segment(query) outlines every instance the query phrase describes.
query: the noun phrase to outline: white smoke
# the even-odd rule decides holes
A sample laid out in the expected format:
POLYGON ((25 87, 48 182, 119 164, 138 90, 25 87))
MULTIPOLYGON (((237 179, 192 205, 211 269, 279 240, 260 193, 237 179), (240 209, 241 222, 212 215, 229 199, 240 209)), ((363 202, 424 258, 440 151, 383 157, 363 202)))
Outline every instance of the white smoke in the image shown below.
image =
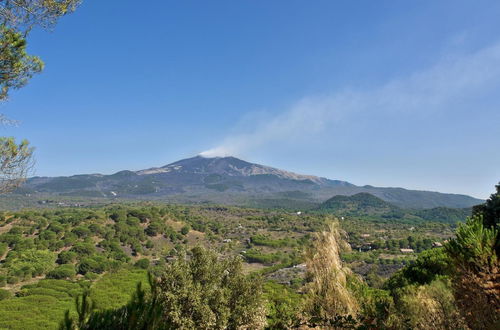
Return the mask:
POLYGON ((200 155, 207 157, 237 155, 248 152, 272 142, 302 140, 335 127, 336 123, 355 120, 361 115, 403 115, 416 112, 422 115, 428 115, 435 112, 452 110, 455 103, 463 103, 499 85, 500 79, 500 44, 495 44, 472 53, 443 59, 432 67, 404 78, 392 81, 371 90, 344 90, 330 95, 304 98, 276 116, 264 122, 252 123, 254 128, 249 132, 229 135, 216 147, 202 152, 200 155))

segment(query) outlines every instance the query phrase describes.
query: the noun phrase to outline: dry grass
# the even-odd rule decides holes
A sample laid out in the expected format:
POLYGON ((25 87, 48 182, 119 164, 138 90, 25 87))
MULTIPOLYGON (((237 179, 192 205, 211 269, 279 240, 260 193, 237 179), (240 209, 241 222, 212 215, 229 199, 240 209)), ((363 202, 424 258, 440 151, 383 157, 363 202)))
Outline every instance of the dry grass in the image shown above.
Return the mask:
POLYGON ((347 287, 347 275, 351 272, 349 268, 345 267, 340 257, 341 250, 346 249, 348 245, 342 238, 342 233, 340 229, 338 221, 332 221, 328 230, 317 234, 313 247, 306 253, 306 260, 308 277, 311 281, 307 284, 306 291, 308 294, 306 299, 305 310, 306 314, 310 317, 319 318, 323 320, 330 320, 338 316, 355 315, 359 308, 356 300, 347 287))

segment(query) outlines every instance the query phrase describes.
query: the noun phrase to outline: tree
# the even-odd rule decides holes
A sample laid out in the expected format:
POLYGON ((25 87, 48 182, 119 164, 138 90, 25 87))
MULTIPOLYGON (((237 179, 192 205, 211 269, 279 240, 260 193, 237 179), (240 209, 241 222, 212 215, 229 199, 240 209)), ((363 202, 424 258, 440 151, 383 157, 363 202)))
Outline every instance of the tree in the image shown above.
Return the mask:
POLYGON ((29 146, 28 141, 24 140, 18 145, 12 137, 0 137, 0 193, 8 192, 19 186, 25 179, 33 164, 32 153, 33 155, 33 148, 29 146))
POLYGON ((492 194, 488 200, 483 204, 478 205, 473 207, 473 215, 478 216, 482 216, 483 225, 487 228, 497 228, 497 234, 495 246, 497 257, 500 255, 500 183, 496 185, 496 192, 492 194))
MULTIPOLYGON (((180 257, 174 262, 167 265, 165 270, 161 277, 157 279, 150 276, 150 284, 151 290, 148 294, 139 284, 136 293, 127 305, 115 310, 95 311, 83 310, 77 306, 77 310, 82 310, 77 321, 69 318, 69 313, 61 325, 61 329, 220 329, 263 329, 266 324, 266 315, 265 302, 263 298, 261 283, 258 279, 248 277, 243 274, 241 258, 237 257, 227 258, 221 258, 215 253, 198 247, 191 250, 190 259, 185 255, 180 257)), ((91 305, 86 295, 83 300, 91 305)))
POLYGON ((482 216, 476 216, 467 220, 466 224, 460 225, 457 229, 455 238, 444 246, 454 265, 454 270, 452 278, 455 298, 462 314, 471 329, 489 329, 497 328, 500 323, 500 288, 499 284, 500 272, 500 265, 496 249, 498 234, 497 228, 489 228, 484 225, 482 216))
MULTIPOLYGON (((0 102, 7 100, 10 90, 24 87, 34 75, 42 71, 44 65, 41 59, 26 52, 27 36, 34 26, 45 28, 50 28, 54 26, 58 18, 75 10, 81 0, 1 0, 0 5, 0 102)), ((31 168, 33 151, 26 140, 17 144, 13 138, 0 137, 0 193, 4 193, 12 190, 19 186, 27 176, 31 168)), ((0 121, 4 124, 9 121, 0 114, 0 121)))
POLYGON ((15 89, 23 87, 33 75, 40 72, 43 68, 43 63, 40 58, 33 56, 27 54, 26 49, 27 42, 21 33, 5 26, 0 26, 0 38, 1 42, 0 55, 0 100, 3 100, 7 99, 9 91, 13 88, 15 89))

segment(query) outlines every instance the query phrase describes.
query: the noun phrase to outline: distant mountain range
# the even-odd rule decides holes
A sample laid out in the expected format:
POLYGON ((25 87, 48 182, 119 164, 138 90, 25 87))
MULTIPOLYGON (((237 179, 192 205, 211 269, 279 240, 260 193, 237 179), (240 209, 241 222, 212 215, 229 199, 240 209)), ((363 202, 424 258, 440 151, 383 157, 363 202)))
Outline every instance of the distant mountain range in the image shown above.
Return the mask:
POLYGON ((368 193, 396 206, 406 208, 420 209, 440 207, 459 208, 468 208, 484 201, 465 195, 440 193, 436 192, 409 190, 401 188, 387 188, 368 186, 357 186, 345 181, 335 180, 309 175, 302 175, 262 165, 250 163, 234 157, 222 157, 208 158, 197 156, 169 164, 165 166, 137 171, 124 170, 111 175, 93 174, 76 175, 65 177, 34 177, 27 180, 26 184, 14 193, 33 196, 41 195, 85 197, 116 199, 157 200, 192 203, 217 203, 259 206, 280 207, 293 205, 297 208, 313 207, 337 195, 349 196, 361 193, 368 193))

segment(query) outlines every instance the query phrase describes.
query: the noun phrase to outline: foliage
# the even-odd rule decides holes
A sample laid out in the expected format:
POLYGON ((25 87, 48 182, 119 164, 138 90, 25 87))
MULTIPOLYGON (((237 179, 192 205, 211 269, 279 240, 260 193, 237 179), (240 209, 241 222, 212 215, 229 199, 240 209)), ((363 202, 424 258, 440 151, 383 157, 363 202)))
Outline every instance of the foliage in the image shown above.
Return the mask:
POLYGON ((62 280, 42 280, 35 284, 23 287, 19 297, 13 297, 2 301, 0 305, 0 329, 55 329, 63 318, 66 310, 73 309, 74 299, 82 292, 79 284, 69 282, 62 280))
POLYGON ((30 278, 33 276, 38 276, 47 272, 53 268, 56 257, 52 252, 48 251, 30 249, 19 252, 13 252, 9 253, 5 261, 4 268, 8 270, 7 275, 24 278, 30 278))
POLYGON ((467 329, 467 328, 457 309, 449 281, 445 280, 436 280, 427 284, 420 286, 409 286, 404 289, 396 304, 396 310, 392 319, 393 327, 398 328, 427 329, 429 330, 438 329, 467 329))
POLYGON ((252 244, 264 246, 275 247, 281 247, 293 245, 294 242, 288 238, 282 239, 272 239, 261 234, 257 234, 259 235, 255 235, 251 236, 250 241, 251 239, 252 244))
POLYGON ((489 228, 484 225, 482 216, 467 219, 466 224, 459 226, 456 233, 456 238, 450 241, 446 246, 446 250, 454 265, 453 282, 455 298, 462 314, 471 328, 494 328, 500 321, 500 299, 499 274, 500 266, 498 256, 496 252, 498 232, 496 228, 489 228))
POLYGON ((281 260, 283 256, 279 253, 267 254, 255 249, 252 249, 245 252, 245 259, 249 262, 255 262, 264 264, 268 265, 272 264, 281 260))
POLYGON ((494 228, 500 226, 500 183, 496 185, 496 192, 492 194, 488 200, 483 204, 478 205, 473 208, 473 214, 477 216, 482 215, 483 219, 483 223, 485 227, 490 228, 494 228))
MULTIPOLYGON (((21 143, 17 144, 13 137, 0 137, 0 193, 8 192, 16 188, 24 181, 32 166, 32 160, 33 148, 29 146, 28 141, 24 140, 21 143)), ((0 66, 2 66, 3 56, 3 51, 0 47, 0 66)), ((0 76, 5 73, 0 72, 0 76)), ((0 79, 0 84, 1 86, 2 79, 0 79)), ((2 96, 1 91, 0 93, 0 99, 2 96)), ((0 28, 0 34, 2 31, 0 26, 0 28)))
POLYGON ((385 284, 385 288, 392 291, 410 285, 422 285, 430 283, 439 277, 450 275, 452 271, 449 257, 442 248, 437 248, 435 249, 427 250, 419 254, 416 260, 415 260, 394 274, 385 284))
POLYGON ((497 234, 495 244, 495 250, 498 258, 500 255, 500 182, 496 187, 496 192, 492 194, 488 200, 484 204, 478 205, 473 208, 473 214, 476 216, 482 216, 484 226, 487 228, 492 228, 497 229, 497 234))
POLYGON ((0 100, 6 99, 11 88, 18 88, 23 87, 34 74, 40 72, 43 68, 43 64, 38 57, 29 55, 26 52, 26 41, 21 33, 12 28, 8 27, 4 25, 0 25, 0 41, 1 45, 0 50, 0 68, 1 72, 0 85, 0 100))
POLYGON ((264 297, 267 302, 267 321, 269 329, 288 329, 300 323, 300 316, 299 314, 302 307, 302 297, 287 286, 272 282, 268 282, 264 284, 264 297))
MULTIPOLYGON (((32 77, 43 69, 43 63, 39 57, 30 55, 26 52, 27 43, 26 37, 34 25, 46 27, 53 26, 59 17, 74 10, 81 0, 17 0, 15 1, 0 1, 0 101, 6 101, 11 89, 17 89, 25 86, 32 77)), ((33 151, 26 140, 17 144, 13 138, 0 137, 0 193, 12 191, 24 181, 31 167, 33 151)), ((0 115, 0 124, 11 123, 5 116, 0 115)))
POLYGON ((179 328, 216 329, 263 328, 265 324, 265 311, 263 307, 262 290, 259 281, 249 279, 241 272, 241 260, 236 257, 227 259, 220 259, 215 253, 199 248, 193 248, 191 258, 184 256, 167 265, 165 272, 158 280, 150 278, 151 291, 148 296, 139 285, 135 295, 125 307, 111 311, 89 313, 83 309, 77 322, 67 318, 62 326, 70 329, 75 326, 81 329, 128 329, 132 328, 155 329, 174 329, 179 328))
POLYGON ((74 265, 68 264, 64 264, 47 273, 47 278, 58 279, 71 279, 75 277, 76 275, 76 271, 74 265))
POLYGON ((24 86, 33 75, 39 72, 43 69, 43 63, 38 57, 26 54, 26 37, 29 31, 35 26, 50 27, 54 25, 59 17, 75 10, 81 0, 17 0, 15 1, 0 1, 0 100, 6 99, 11 88, 19 88, 24 86))
MULTIPOLYGON (((0 212, 0 252, 5 261, 0 263, 0 284, 17 296, 2 301, 8 306, 22 306, 26 313, 51 328, 64 317, 64 310, 69 309, 68 321, 77 317, 73 293, 68 296, 63 289, 43 287, 18 288, 31 279, 32 272, 10 274, 6 260, 28 251, 40 251, 52 257, 40 276, 66 279, 57 281, 78 285, 78 296, 84 287, 88 289, 89 305, 95 308, 91 314, 99 321, 111 317, 129 324, 131 313, 157 313, 157 308, 139 309, 138 303, 151 301, 155 289, 149 288, 145 267, 159 277, 175 264, 178 273, 192 266, 179 266, 181 262, 190 263, 190 252, 185 256, 183 252, 197 245, 211 247, 219 252, 216 262, 244 258, 248 263, 243 265, 245 272, 252 272, 251 279, 243 275, 241 283, 254 283, 253 276, 262 277, 284 284, 265 284, 266 301, 254 305, 267 310, 267 320, 271 328, 294 326, 305 321, 310 324, 363 326, 367 321, 388 326, 396 323, 387 314, 405 316, 396 310, 388 291, 370 289, 366 284, 354 285, 353 275, 345 269, 346 264, 341 262, 346 277, 345 288, 357 303, 357 312, 322 319, 309 317, 310 308, 302 313, 302 306, 309 307, 306 303, 310 296, 304 293, 311 288, 312 276, 304 280, 303 253, 312 243, 319 244, 314 233, 323 229, 330 218, 322 214, 301 213, 278 210, 264 210, 212 205, 183 206, 148 203, 134 203, 82 208, 53 208, 28 209, 17 212, 0 212), (37 301, 50 301, 55 304, 54 315, 40 315, 51 311, 39 308, 37 301), (148 229, 154 222, 160 230, 149 236, 148 229), (184 227, 194 228, 185 235, 181 233, 184 227), (363 287, 361 296, 355 286, 363 287), (137 289, 137 282, 141 282, 141 289, 137 289), (135 297, 130 301, 131 294, 135 291, 135 297), (79 272, 74 278, 72 270, 79 272), (40 300, 34 300, 35 292, 40 300)), ((369 244, 373 249, 348 252, 346 245, 338 249, 345 261, 357 271, 357 266, 370 269, 369 275, 362 271, 370 285, 380 287, 380 281, 417 256, 399 253, 400 246, 426 249, 429 245, 452 235, 451 226, 441 223, 404 224, 395 222, 351 218, 341 221, 349 236, 340 235, 356 248, 369 244)), ((195 297, 197 301, 191 302, 204 316, 200 301, 210 297, 199 292, 204 285, 189 276, 178 276, 177 280, 192 286, 189 291, 166 287, 180 298, 169 298, 170 304, 180 304, 179 300, 195 297)), ((421 265, 416 261, 417 269, 434 265, 431 257, 421 265)), ((8 319, 9 328, 22 329, 22 324, 8 319)), ((230 300, 229 287, 218 290, 228 295, 223 298, 230 300)), ((324 271, 335 279, 335 271, 324 271)), ((214 311, 227 310, 217 304, 214 311)), ((0 317, 17 317, 2 313, 0 307, 0 317)), ((329 296, 323 291, 318 291, 318 295, 329 296)), ((326 291, 334 289, 326 285, 326 291)), ((260 315, 264 319, 264 311, 260 315)))
POLYGON ((115 273, 109 273, 105 275, 93 285, 89 293, 94 304, 94 308, 102 310, 118 308, 126 304, 129 300, 131 295, 135 290, 138 283, 141 283, 142 288, 149 289, 148 277, 146 271, 141 269, 129 269, 125 268, 115 273))
POLYGON ((149 259, 145 258, 141 258, 143 259, 139 259, 135 264, 136 267, 143 269, 148 269, 150 265, 150 263, 149 259))

